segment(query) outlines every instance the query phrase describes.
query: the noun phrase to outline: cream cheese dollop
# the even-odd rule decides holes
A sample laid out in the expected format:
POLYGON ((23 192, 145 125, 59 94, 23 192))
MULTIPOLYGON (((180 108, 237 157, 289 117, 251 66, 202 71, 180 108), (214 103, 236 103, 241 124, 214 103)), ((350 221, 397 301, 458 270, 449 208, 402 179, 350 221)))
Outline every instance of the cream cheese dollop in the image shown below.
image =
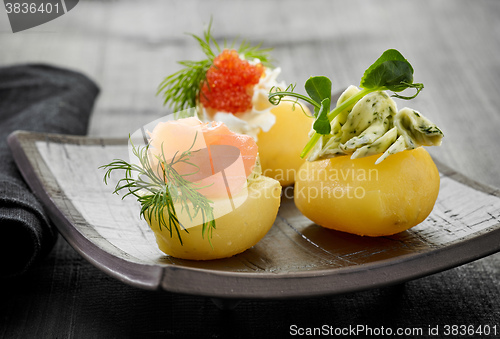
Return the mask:
MULTIPOLYGON (((220 111, 214 112, 208 112, 207 109, 200 104, 198 108, 198 115, 199 119, 206 122, 211 121, 218 121, 223 123, 231 130, 236 133, 248 135, 252 137, 256 140, 258 135, 261 131, 265 132, 269 131, 276 121, 275 116, 270 112, 274 106, 269 102, 268 97, 269 91, 274 87, 278 87, 285 88, 284 82, 277 83, 277 78, 281 72, 280 67, 272 69, 265 68, 264 74, 259 81, 260 82, 253 87, 252 108, 246 112, 234 114, 229 112, 224 112, 220 111)), ((260 62, 259 60, 254 60, 253 63, 260 62)))
MULTIPOLYGON (((377 154, 381 154, 376 163, 380 163, 388 156, 402 151, 416 148, 420 146, 439 146, 444 135, 438 127, 418 111, 405 107, 398 112, 395 101, 384 91, 378 91, 366 95, 353 106, 347 108, 336 116, 331 122, 331 133, 327 135, 322 135, 307 159, 311 161, 343 155, 351 155, 351 159, 360 158, 377 154)), ((349 86, 338 99, 337 106, 360 91, 356 86, 349 86)))

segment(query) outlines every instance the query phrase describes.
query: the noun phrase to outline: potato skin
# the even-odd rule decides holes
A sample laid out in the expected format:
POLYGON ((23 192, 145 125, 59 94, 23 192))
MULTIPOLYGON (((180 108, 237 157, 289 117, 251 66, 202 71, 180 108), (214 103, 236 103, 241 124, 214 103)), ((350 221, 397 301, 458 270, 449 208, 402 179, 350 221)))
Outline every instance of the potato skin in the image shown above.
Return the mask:
MULTIPOLYGON (((195 226, 188 229, 189 233, 182 231, 181 235, 183 244, 181 244, 175 232, 171 238, 169 231, 164 226, 161 230, 156 219, 146 220, 153 231, 158 245, 161 251, 176 258, 196 260, 209 260, 229 257, 240 253, 253 246, 265 236, 275 221, 280 204, 281 187, 278 181, 263 176, 251 183, 248 187, 248 195, 243 197, 241 193, 233 199, 235 200, 242 199, 243 203, 235 209, 228 213, 216 218, 216 228, 211 239, 212 247, 206 235, 202 238, 202 225, 195 226)), ((178 214, 179 220, 183 217, 178 214)), ((221 211, 214 211, 216 214, 221 211)))
POLYGON ((438 196, 440 183, 439 172, 427 151, 420 147, 413 150, 408 150, 391 155, 379 164, 374 164, 379 155, 352 160, 347 156, 305 163, 300 170, 295 185, 294 193, 296 206, 305 216, 320 226, 363 236, 387 236, 404 231, 422 222, 431 212, 438 196))
POLYGON ((276 116, 276 121, 272 128, 267 132, 259 132, 257 142, 262 169, 264 175, 278 180, 282 186, 287 186, 294 183, 296 174, 305 160, 300 158, 300 154, 309 139, 308 135, 313 121, 309 109, 303 105, 305 113, 298 104, 293 109, 293 103, 284 101, 270 111, 276 116))

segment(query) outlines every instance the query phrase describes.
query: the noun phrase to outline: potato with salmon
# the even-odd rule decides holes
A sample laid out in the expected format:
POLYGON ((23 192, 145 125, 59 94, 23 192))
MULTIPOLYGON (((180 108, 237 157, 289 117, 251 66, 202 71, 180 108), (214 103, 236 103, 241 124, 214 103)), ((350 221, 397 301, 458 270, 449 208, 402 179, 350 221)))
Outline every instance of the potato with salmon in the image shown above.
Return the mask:
POLYGON ((120 159, 103 167, 107 169, 105 179, 109 178, 111 171, 125 169, 125 178, 118 182, 115 192, 125 189, 130 194, 136 196, 141 205, 141 213, 154 233, 159 249, 167 254, 181 259, 208 260, 228 257, 238 254, 255 245, 272 227, 280 205, 281 187, 278 181, 262 175, 258 158, 258 149, 254 139, 249 136, 236 134, 228 129, 222 122, 212 122, 204 123, 195 117, 161 122, 149 133, 149 144, 143 148, 133 147, 133 154, 139 159, 140 165, 135 166, 120 159), (136 172, 137 176, 132 176, 132 172, 136 172))

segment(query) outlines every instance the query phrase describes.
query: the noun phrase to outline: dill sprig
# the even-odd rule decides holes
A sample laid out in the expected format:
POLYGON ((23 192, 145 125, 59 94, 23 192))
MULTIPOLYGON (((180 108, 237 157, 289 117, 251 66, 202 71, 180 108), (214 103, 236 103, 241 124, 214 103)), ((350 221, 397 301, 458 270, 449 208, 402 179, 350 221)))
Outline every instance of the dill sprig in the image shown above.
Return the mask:
POLYGON ((192 34, 190 34, 199 44, 206 57, 207 58, 199 61, 181 61, 177 62, 184 67, 176 72, 166 77, 160 84, 156 95, 163 93, 164 101, 164 105, 168 105, 174 112, 190 108, 196 107, 203 86, 206 80, 206 73, 212 65, 215 58, 226 48, 235 49, 248 60, 259 59, 262 64, 267 67, 271 67, 270 48, 261 48, 261 44, 253 46, 248 42, 244 40, 240 43, 239 47, 235 48, 235 40, 229 47, 224 40, 223 50, 212 35, 211 30, 212 21, 210 21, 208 27, 204 32, 202 37, 192 34))
POLYGON ((186 177, 195 173, 181 174, 175 170, 174 165, 182 163, 197 167, 189 161, 191 154, 195 152, 191 151, 195 141, 194 142, 188 150, 181 153, 177 152, 171 160, 167 161, 162 148, 161 155, 153 155, 149 151, 150 144, 143 147, 136 147, 131 143, 133 154, 139 159, 140 165, 132 164, 120 159, 116 159, 107 165, 99 167, 107 170, 104 176, 104 182, 107 184, 112 172, 116 170, 125 170, 125 176, 118 181, 113 192, 117 194, 123 190, 127 190, 122 199, 130 195, 135 196, 141 205, 140 215, 151 221, 155 218, 158 222, 160 228, 165 227, 173 238, 174 231, 182 245, 181 231, 189 232, 180 222, 175 211, 174 204, 179 204, 192 221, 200 213, 202 220, 202 237, 208 234, 208 239, 211 243, 211 237, 216 226, 211 201, 197 191, 203 188, 189 181, 186 177), (150 159, 152 155, 159 161, 156 168, 152 168, 150 159), (165 218, 165 210, 169 216, 165 218))

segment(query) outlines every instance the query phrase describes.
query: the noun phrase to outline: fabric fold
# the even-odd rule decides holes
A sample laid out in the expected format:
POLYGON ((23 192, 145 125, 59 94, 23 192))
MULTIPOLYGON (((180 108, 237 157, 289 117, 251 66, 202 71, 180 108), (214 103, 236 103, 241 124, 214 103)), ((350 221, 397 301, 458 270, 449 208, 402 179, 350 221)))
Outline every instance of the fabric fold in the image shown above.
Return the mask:
POLYGON ((57 238, 57 232, 47 216, 42 205, 29 189, 16 166, 7 143, 7 137, 15 130, 82 135, 86 134, 93 106, 99 92, 95 83, 84 75, 80 73, 48 65, 28 64, 0 68, 0 264, 3 268, 0 272, 0 277, 11 277, 24 273, 51 250, 57 238))

